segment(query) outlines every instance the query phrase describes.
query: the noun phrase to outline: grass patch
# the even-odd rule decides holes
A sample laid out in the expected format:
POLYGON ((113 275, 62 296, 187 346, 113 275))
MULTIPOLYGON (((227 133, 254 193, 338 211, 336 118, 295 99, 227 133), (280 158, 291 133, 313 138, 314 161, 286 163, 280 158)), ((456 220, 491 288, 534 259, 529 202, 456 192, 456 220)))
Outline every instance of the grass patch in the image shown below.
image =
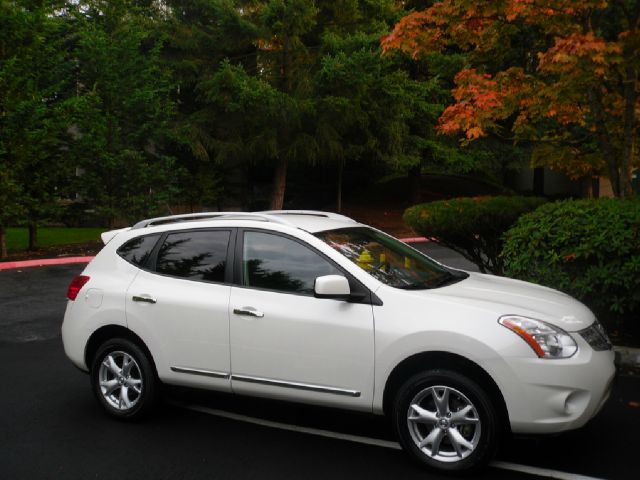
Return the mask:
MULTIPOLYGON (((81 243, 87 242, 100 239, 100 234, 106 230, 105 228, 77 228, 55 227, 42 227, 38 229, 38 247, 45 247, 81 243)), ((7 228, 7 248, 9 252, 13 252, 27 249, 28 245, 28 228, 7 228)))

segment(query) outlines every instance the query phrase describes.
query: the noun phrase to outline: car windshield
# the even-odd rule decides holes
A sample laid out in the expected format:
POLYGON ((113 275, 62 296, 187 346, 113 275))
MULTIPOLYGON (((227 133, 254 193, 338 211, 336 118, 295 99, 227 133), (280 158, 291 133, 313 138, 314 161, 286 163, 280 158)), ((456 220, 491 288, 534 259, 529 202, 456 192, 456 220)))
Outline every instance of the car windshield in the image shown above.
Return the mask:
POLYGON ((441 287, 468 277, 466 273, 450 269, 439 264, 400 241, 387 235, 372 229, 364 227, 338 229, 320 232, 315 235, 375 278, 392 287, 406 289, 425 289, 441 287))

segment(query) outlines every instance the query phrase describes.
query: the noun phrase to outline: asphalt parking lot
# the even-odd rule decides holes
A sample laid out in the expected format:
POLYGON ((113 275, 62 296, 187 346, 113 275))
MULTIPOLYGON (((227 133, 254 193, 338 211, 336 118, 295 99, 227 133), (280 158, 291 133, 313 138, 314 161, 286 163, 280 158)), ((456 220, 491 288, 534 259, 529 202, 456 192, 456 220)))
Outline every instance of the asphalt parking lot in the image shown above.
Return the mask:
MULTIPOLYGON (((151 478, 155 479, 352 478, 443 478, 414 466, 396 445, 387 423, 382 418, 284 403, 173 389, 167 392, 168 401, 153 418, 139 424, 125 424, 106 417, 92 396, 87 376, 76 370, 64 356, 59 334, 65 303, 65 290, 71 278, 82 270, 83 265, 71 265, 0 271, 0 377, 2 384, 0 399, 0 479, 46 478, 67 479, 151 478)), ((640 415, 640 377, 620 376, 611 397, 602 412, 583 429, 554 437, 509 440, 493 466, 476 478, 511 479, 548 477, 557 478, 638 479, 640 415), (516 471, 526 470, 539 476, 516 471)), ((460 267, 468 266, 463 259, 439 247, 425 246, 438 260, 460 267)))

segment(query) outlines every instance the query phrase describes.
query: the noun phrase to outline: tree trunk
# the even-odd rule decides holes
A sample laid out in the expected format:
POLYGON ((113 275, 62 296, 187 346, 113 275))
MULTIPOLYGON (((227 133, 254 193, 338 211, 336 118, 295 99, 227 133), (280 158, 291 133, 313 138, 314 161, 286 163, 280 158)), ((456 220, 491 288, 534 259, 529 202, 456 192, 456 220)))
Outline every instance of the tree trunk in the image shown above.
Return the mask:
MULTIPOLYGON (((280 210, 283 208, 286 185, 287 167, 287 159, 281 154, 277 160, 273 184, 273 189, 271 201, 271 210, 280 210)), ((289 38, 286 35, 283 41, 283 47, 281 59, 281 88, 284 93, 289 94, 293 90, 291 80, 291 75, 290 68, 291 62, 289 38)), ((281 129, 280 135, 283 145, 289 147, 291 138, 288 123, 289 119, 287 114, 284 124, 281 129)))
POLYGON ((0 225, 0 259, 2 259, 7 258, 8 254, 6 244, 6 231, 4 225, 0 225))
POLYGON ((287 166, 287 162, 285 158, 278 158, 273 183, 273 189, 271 201, 271 210, 282 210, 284 202, 284 197, 286 184, 287 166))
POLYGON ((592 198, 592 186, 591 177, 587 175, 580 178, 578 182, 580 190, 580 198, 592 198))
POLYGON ((616 197, 620 197, 620 178, 618 169, 616 152, 611 142, 609 133, 605 121, 605 116, 601 98, 598 93, 594 88, 590 88, 588 92, 592 114, 593 114, 597 137, 600 150, 606 160, 610 180, 613 192, 616 197))
POLYGON ((591 188, 592 198, 597 199, 599 198, 600 192, 600 181, 598 177, 592 175, 591 180, 591 188))
POLYGON ((621 196, 625 197, 629 197, 633 195, 632 178, 632 164, 634 156, 637 131, 635 127, 636 123, 636 110, 637 92, 636 88, 637 80, 637 75, 635 69, 631 63, 631 59, 627 59, 628 64, 626 68, 625 75, 624 95, 625 101, 624 121, 623 150, 621 160, 620 184, 621 196))
POLYGON ((591 175, 587 175, 580 178, 579 182, 580 188, 580 196, 583 198, 591 198, 595 199, 599 198, 599 178, 591 175))
POLYGON ((408 172, 409 190, 410 197, 409 199, 412 204, 416 204, 420 203, 422 199, 421 192, 421 165, 418 164, 410 168, 408 172))
POLYGON ((533 173, 533 191, 534 195, 540 196, 544 195, 544 191, 545 177, 544 167, 535 167, 533 173))
POLYGON ((339 162, 338 171, 337 193, 336 204, 336 212, 341 214, 342 210, 342 194, 343 172, 344 166, 343 162, 339 162))
POLYGON ((28 226, 29 237, 28 242, 28 250, 31 251, 36 250, 38 247, 37 236, 37 226, 36 222, 30 222, 28 226))

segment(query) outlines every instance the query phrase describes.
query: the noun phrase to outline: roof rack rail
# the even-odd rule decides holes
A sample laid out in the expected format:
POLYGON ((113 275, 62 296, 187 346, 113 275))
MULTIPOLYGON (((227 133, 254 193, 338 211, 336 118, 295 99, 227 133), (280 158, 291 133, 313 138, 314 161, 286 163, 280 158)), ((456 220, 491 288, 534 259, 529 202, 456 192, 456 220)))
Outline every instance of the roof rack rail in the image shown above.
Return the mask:
POLYGON ((289 226, 293 226, 291 223, 284 219, 261 212, 201 212, 199 213, 185 214, 151 218, 140 221, 133 225, 132 229, 139 229, 159 225, 189 221, 223 219, 252 219, 277 223, 289 226))
POLYGON ((331 212, 311 210, 271 210, 269 211, 261 211, 256 213, 271 215, 306 215, 313 216, 324 217, 337 220, 348 221, 352 222, 357 223, 354 219, 343 215, 331 212))

